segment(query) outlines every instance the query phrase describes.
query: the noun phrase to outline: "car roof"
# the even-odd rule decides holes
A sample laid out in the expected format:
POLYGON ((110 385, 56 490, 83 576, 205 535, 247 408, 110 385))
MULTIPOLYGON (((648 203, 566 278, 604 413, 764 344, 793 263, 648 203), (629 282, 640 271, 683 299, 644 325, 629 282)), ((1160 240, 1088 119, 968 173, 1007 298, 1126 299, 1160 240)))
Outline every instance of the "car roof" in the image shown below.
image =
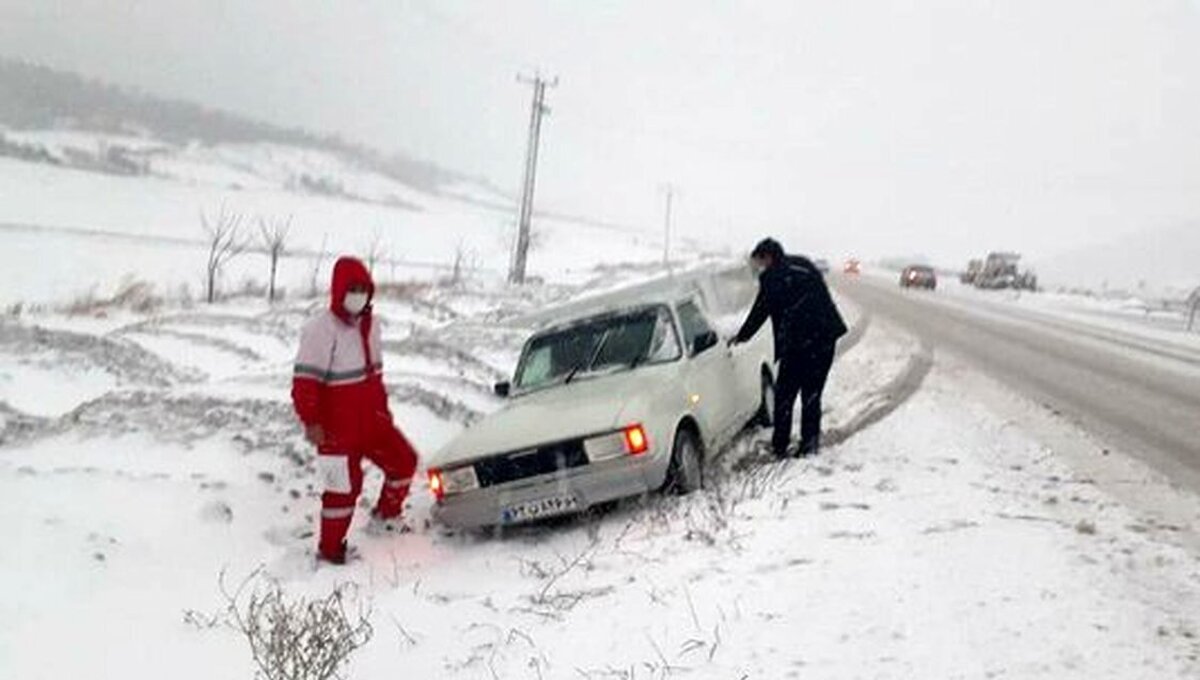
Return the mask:
POLYGON ((596 321, 639 313, 671 304, 670 299, 663 299, 606 308, 596 308, 587 313, 580 313, 558 322, 538 328, 533 335, 538 336, 589 324, 596 321))
POLYGON ((539 333, 550 329, 567 327, 602 315, 659 305, 675 306, 687 300, 696 300, 708 314, 719 315, 732 302, 748 307, 749 301, 757 290, 757 282, 745 263, 709 262, 692 269, 677 269, 672 274, 597 293, 588 297, 554 305, 532 313, 508 318, 499 322, 509 327, 539 333), (746 300, 734 299, 743 293, 748 296, 746 300))

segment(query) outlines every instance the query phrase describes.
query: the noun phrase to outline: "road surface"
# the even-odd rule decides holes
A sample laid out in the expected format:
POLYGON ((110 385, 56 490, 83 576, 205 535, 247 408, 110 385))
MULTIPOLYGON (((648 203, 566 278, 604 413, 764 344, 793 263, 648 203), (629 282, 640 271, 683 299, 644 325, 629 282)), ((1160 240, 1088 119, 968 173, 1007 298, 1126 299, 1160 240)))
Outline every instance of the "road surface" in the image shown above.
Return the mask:
POLYGON ((878 318, 888 319, 921 337, 938 353, 948 351, 961 356, 999 380, 1075 420, 1100 441, 1145 460, 1181 486, 1200 492, 1200 351, 1186 345, 1171 344, 1039 315, 1008 305, 963 299, 937 292, 902 290, 892 281, 864 276, 860 278, 832 277, 831 282, 838 291, 878 318))

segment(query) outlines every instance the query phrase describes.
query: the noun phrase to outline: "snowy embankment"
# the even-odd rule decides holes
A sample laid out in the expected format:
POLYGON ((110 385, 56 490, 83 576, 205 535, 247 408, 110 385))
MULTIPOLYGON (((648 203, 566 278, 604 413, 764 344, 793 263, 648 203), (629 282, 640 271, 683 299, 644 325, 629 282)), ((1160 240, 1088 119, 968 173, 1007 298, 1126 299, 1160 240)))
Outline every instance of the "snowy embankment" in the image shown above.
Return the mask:
MULTIPOLYGON (((272 311, 257 303, 232 303, 146 318, 113 313, 102 319, 43 315, 0 324, 0 366, 20 366, 0 391, 0 507, 13 532, 0 555, 0 677, 100 677, 251 677, 253 670, 245 640, 225 624, 219 573, 233 586, 260 567, 291 595, 323 596, 348 581, 370 606, 376 636, 352 660, 351 677, 652 678, 690 671, 690 677, 910 677, 1185 678, 1200 670, 1197 561, 1159 538, 1172 530, 1140 518, 1082 479, 1035 439, 964 392, 954 367, 935 366, 914 396, 903 378, 922 357, 918 343, 878 320, 855 317, 858 338, 836 363, 827 399, 831 427, 844 439, 819 459, 763 464, 748 455, 762 433, 746 435, 711 467, 708 489, 691 497, 632 500, 607 513, 509 532, 504 538, 452 533, 427 523, 430 495, 417 487, 409 511, 413 533, 371 535, 358 522, 350 535, 363 557, 345 568, 314 568, 310 550, 318 493, 309 451, 300 438, 287 402, 292 345, 309 303, 292 303, 272 311), (854 429, 880 408, 897 410, 865 430, 854 429), (58 389, 53 403, 36 395, 58 389), (92 376, 64 386, 62 377, 92 376)), ((430 451, 497 404, 487 386, 511 368, 525 331, 507 322, 596 286, 508 290, 417 289, 380 303, 393 412, 421 450, 430 451)), ((367 499, 380 480, 370 476, 367 499)))

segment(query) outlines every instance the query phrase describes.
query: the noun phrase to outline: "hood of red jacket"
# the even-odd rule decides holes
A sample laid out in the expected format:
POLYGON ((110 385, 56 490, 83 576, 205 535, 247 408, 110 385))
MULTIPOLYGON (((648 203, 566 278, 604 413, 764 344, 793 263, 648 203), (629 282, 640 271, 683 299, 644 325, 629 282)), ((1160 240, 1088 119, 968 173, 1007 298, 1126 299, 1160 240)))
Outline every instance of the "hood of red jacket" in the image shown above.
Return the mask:
POLYGON ((376 287, 367 268, 358 258, 343 256, 336 261, 332 275, 330 308, 333 313, 346 323, 352 323, 354 317, 344 309, 344 298, 351 285, 360 284, 367 286, 368 300, 367 306, 363 311, 362 316, 366 316, 370 313, 371 305, 376 287))

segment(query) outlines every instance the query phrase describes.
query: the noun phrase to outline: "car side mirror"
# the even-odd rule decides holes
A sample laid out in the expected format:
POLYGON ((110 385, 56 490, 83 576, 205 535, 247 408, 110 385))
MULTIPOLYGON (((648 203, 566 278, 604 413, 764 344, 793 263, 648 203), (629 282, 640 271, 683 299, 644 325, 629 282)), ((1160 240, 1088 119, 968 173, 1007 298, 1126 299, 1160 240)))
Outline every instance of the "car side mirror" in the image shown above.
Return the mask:
POLYGON ((494 384, 493 390, 496 395, 502 398, 506 398, 510 396, 511 392, 511 383, 508 381, 502 381, 494 384))
POLYGON ((698 355, 718 344, 719 340, 717 332, 710 330, 695 337, 693 341, 692 354, 698 355))

